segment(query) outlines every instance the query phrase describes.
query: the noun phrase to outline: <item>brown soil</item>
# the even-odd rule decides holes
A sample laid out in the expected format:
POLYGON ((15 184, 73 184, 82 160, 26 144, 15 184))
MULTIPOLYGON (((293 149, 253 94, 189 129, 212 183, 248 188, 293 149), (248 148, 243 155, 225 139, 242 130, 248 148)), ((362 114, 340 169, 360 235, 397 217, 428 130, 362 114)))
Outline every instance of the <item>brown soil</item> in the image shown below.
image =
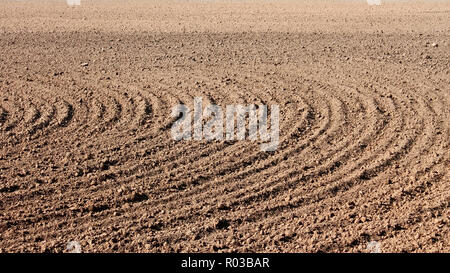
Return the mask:
POLYGON ((68 241, 79 241, 84 252, 231 252, 365 252, 369 241, 379 241, 382 252, 450 252, 449 214, 450 186, 450 2, 428 2, 390 3, 372 8, 363 1, 218 1, 82 1, 81 7, 69 7, 62 1, 2 1, 0 9, 0 252, 65 252, 68 241), (280 144, 276 152, 261 152, 258 143, 248 141, 226 142, 187 141, 176 142, 170 137, 171 108, 181 102, 192 105, 195 95, 220 105, 257 103, 280 106, 280 144))

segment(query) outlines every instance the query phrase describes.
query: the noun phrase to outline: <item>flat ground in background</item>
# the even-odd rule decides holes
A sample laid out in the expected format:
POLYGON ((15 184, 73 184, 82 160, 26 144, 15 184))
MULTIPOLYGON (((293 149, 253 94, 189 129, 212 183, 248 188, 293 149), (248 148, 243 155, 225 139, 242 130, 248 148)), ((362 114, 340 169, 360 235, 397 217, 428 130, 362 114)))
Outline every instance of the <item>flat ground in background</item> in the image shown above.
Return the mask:
POLYGON ((82 1, 81 7, 69 7, 62 1, 0 2, 0 251, 64 252, 68 241, 80 241, 83 251, 213 252, 365 252, 369 241, 379 241, 382 252, 450 252, 449 228, 450 168, 450 24, 450 2, 390 3, 372 8, 362 1, 242 1, 237 2, 163 1, 82 1), (280 145, 275 153, 260 152, 258 143, 247 141, 231 142, 173 141, 170 135, 171 108, 180 102, 191 106, 196 95, 203 97, 204 104, 276 104, 280 106, 280 145))

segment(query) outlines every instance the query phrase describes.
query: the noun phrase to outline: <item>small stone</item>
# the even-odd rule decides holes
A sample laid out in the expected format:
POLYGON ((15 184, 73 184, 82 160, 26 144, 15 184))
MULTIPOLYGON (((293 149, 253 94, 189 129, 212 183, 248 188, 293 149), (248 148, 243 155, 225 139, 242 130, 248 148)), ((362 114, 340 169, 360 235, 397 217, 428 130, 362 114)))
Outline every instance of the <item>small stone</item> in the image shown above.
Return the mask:
POLYGON ((127 201, 130 202, 141 202, 149 199, 147 195, 143 193, 134 192, 129 195, 128 194, 127 201))
POLYGON ((229 220, 225 219, 220 219, 216 222, 215 227, 218 229, 225 229, 229 227, 230 225, 230 224, 229 220))
POLYGON ((291 197, 289 194, 287 197, 286 195, 285 202, 287 202, 287 203, 291 201, 291 197))
POLYGON ((86 67, 90 64, 86 63, 82 63, 81 65, 82 67, 86 67))
POLYGON ((438 44, 436 43, 432 43, 431 46, 434 47, 438 47, 438 44))
POLYGON ((89 202, 88 202, 86 207, 87 209, 87 211, 92 212, 95 210, 95 203, 91 201, 89 202))
POLYGON ((36 178, 34 182, 35 182, 36 185, 39 185, 44 183, 44 180, 37 178, 36 178))
POLYGON ((231 206, 229 203, 225 202, 219 202, 218 207, 219 210, 230 210, 230 206, 231 206))
POLYGON ((73 173, 75 177, 79 177, 83 176, 84 172, 82 169, 78 168, 76 168, 73 173))

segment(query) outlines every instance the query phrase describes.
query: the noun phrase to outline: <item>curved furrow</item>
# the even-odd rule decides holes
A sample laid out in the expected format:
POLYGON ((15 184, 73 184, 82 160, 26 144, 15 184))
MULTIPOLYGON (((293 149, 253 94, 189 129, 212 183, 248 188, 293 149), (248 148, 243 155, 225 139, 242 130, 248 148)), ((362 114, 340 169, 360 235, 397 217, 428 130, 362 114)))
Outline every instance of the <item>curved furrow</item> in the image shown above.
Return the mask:
MULTIPOLYGON (((423 151, 423 150, 427 150, 427 147, 422 148, 424 149, 420 149, 423 151)), ((367 184, 365 183, 364 185, 366 189, 367 185, 367 184)), ((409 162, 408 158, 407 160, 406 158, 407 161, 405 162, 409 162)), ((304 205, 304 202, 301 204, 304 205)), ((419 145, 419 147, 423 147, 421 146, 419 145)), ((428 143, 430 143, 429 141, 428 143)), ((419 154, 420 156, 420 153, 419 154)))

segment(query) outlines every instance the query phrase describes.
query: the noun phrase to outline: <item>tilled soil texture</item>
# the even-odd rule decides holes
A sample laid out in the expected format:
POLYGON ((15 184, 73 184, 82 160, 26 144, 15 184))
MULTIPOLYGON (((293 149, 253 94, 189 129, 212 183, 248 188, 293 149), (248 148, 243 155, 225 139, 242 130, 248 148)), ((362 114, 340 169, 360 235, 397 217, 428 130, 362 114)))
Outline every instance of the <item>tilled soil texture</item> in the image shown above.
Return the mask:
POLYGON ((209 1, 81 1, 81 7, 69 7, 62 1, 1 1, 0 10, 0 251, 5 252, 66 252, 67 242, 78 241, 85 252, 366 252, 368 243, 377 240, 383 252, 449 252, 450 142, 450 2, 420 2, 392 3, 371 7, 363 1, 209 1), (192 108, 194 97, 202 97, 204 105, 255 104, 280 105, 280 143, 276 152, 263 152, 256 141, 174 141, 170 135, 172 107, 182 102, 192 108))

